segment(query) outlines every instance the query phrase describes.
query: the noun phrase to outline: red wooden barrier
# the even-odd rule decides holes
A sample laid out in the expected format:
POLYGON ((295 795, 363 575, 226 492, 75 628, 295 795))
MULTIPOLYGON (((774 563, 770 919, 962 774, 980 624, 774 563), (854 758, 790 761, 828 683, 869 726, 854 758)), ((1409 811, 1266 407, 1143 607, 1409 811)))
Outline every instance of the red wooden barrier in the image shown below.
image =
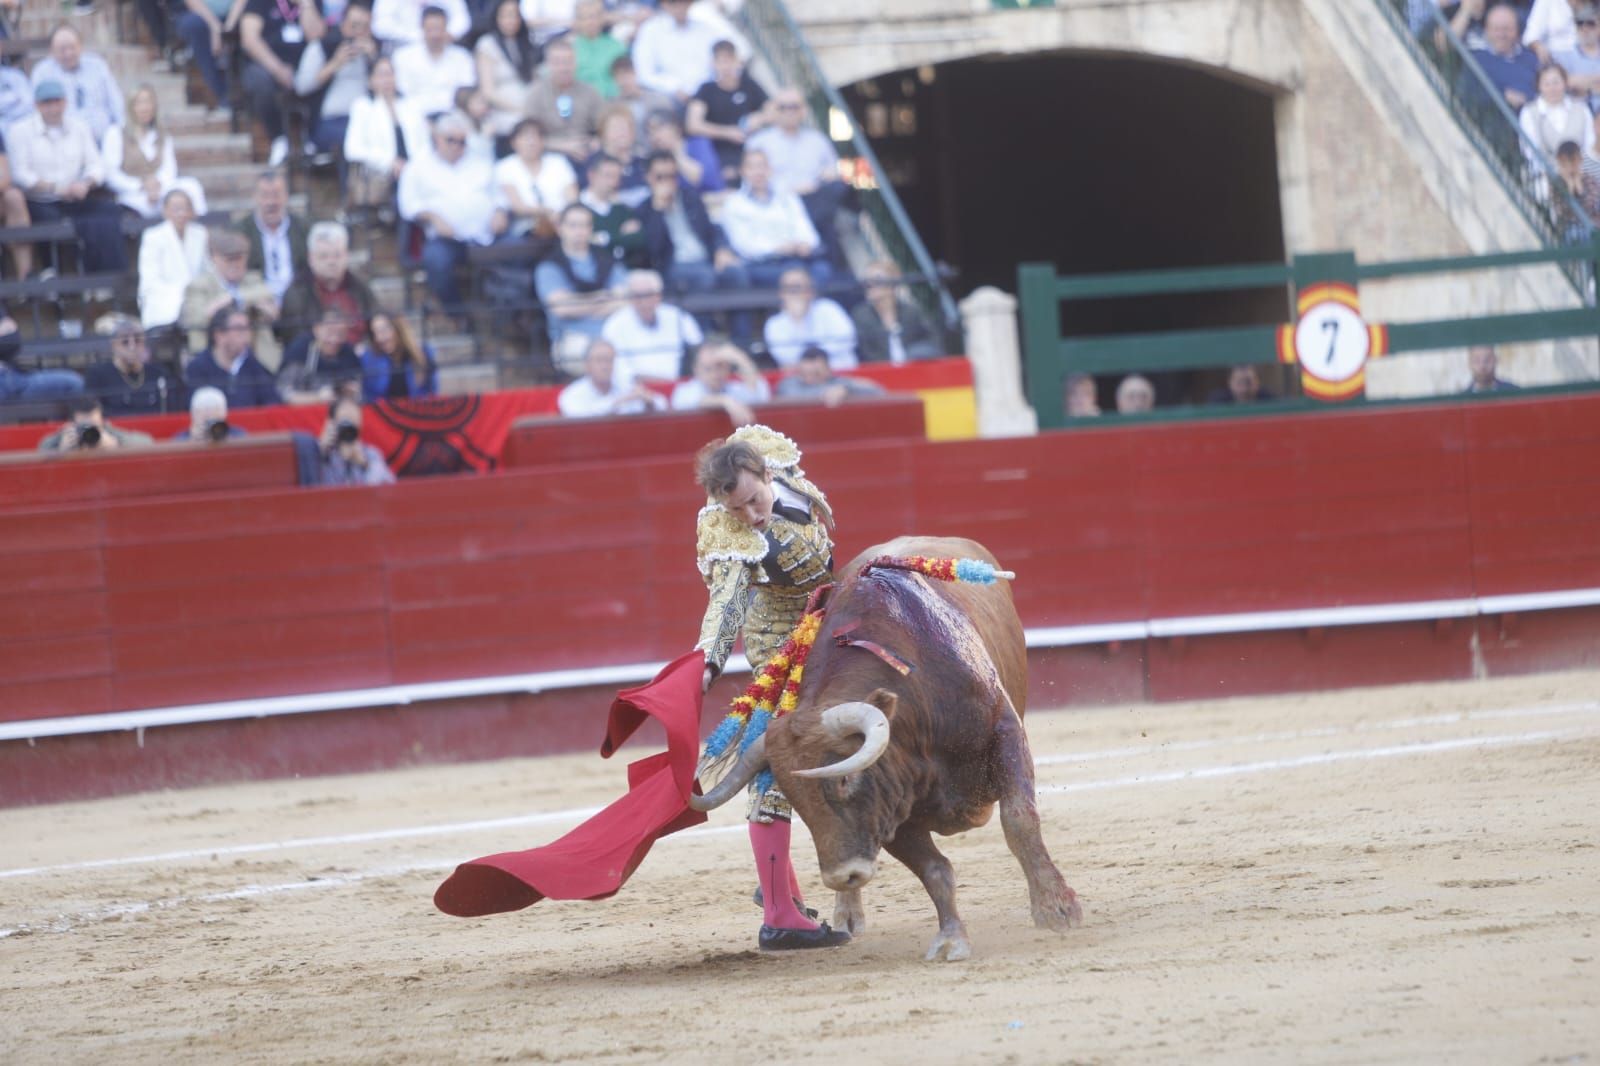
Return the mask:
POLYGON ((0 499, 8 507, 288 486, 297 483, 293 448, 287 435, 273 434, 231 442, 225 450, 200 443, 165 443, 154 447, 109 451, 94 450, 63 453, 0 453, 0 499))

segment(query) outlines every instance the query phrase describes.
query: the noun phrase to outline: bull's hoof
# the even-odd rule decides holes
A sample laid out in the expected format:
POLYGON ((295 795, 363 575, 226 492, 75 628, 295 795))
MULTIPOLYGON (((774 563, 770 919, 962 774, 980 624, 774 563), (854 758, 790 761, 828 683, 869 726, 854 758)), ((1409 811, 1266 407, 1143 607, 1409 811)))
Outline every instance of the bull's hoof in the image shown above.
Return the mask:
POLYGON ((834 928, 849 932, 853 936, 860 936, 866 931, 866 922, 859 889, 836 893, 836 904, 832 922, 834 928))
POLYGON ((852 937, 847 931, 831 929, 827 923, 822 923, 816 930, 774 928, 763 924, 758 937, 758 948, 764 952, 834 947, 848 943, 852 937))
POLYGON ((971 946, 963 929, 948 933, 942 930, 933 940, 925 956, 925 961, 941 961, 952 962, 965 960, 971 957, 971 946))
POLYGON ((1083 918, 1081 908, 1074 892, 1069 887, 1061 896, 1035 901, 1032 910, 1033 919, 1036 926, 1061 931, 1081 926, 1083 918))

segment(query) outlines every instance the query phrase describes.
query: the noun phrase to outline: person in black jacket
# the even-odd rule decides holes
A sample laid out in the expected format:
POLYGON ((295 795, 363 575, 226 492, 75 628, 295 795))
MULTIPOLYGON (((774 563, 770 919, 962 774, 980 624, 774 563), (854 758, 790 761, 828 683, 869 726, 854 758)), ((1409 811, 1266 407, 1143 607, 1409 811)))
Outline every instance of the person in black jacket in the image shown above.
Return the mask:
MULTIPOLYGON (((721 227, 712 222, 698 193, 681 182, 676 161, 669 152, 655 152, 647 159, 646 178, 650 195, 639 207, 648 265, 662 275, 670 291, 676 294, 715 292, 742 292, 751 289, 751 282, 742 260, 733 252, 721 227)), ((752 335, 752 316, 746 309, 729 313, 728 332, 737 345, 747 346, 752 335)), ((699 314, 702 327, 709 331, 716 327, 699 314)))
POLYGON ((145 332, 138 318, 116 313, 100 323, 98 332, 109 335, 112 360, 91 365, 84 373, 85 391, 101 400, 106 416, 115 417, 165 413, 183 410, 187 402, 183 385, 159 363, 152 363, 145 332))
POLYGON ((896 365, 913 360, 935 358, 945 353, 939 329, 932 319, 907 299, 899 270, 893 262, 885 260, 871 264, 864 276, 866 297, 851 314, 857 331, 857 357, 862 362, 889 362, 896 365))
POLYGON ((273 375, 255 357, 250 348, 251 322, 247 312, 230 307, 219 310, 211 319, 207 331, 208 347, 193 357, 184 369, 185 384, 192 390, 211 385, 221 391, 232 408, 275 405, 280 402, 273 375))

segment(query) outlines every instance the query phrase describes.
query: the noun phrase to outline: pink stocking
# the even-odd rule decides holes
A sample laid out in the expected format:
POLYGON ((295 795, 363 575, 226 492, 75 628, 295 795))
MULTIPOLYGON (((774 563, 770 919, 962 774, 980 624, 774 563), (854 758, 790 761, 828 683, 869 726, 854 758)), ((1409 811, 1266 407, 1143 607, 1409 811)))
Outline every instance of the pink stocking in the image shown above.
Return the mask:
POLYGON ((773 928, 814 930, 818 926, 796 908, 790 889, 794 884, 794 875, 789 855, 791 826, 788 821, 775 819, 771 824, 751 821, 749 833, 763 896, 764 924, 773 928))

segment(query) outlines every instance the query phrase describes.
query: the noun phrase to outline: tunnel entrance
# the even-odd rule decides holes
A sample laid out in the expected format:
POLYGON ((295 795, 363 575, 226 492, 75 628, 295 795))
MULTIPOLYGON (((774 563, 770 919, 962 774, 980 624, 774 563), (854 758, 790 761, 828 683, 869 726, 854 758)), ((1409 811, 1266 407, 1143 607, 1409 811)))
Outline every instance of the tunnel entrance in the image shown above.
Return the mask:
MULTIPOLYGON (((953 287, 959 297, 984 284, 1015 293, 1017 264, 1033 260, 1053 263, 1063 275, 1282 261, 1285 256, 1279 196, 1273 98, 1265 92, 1199 69, 1133 56, 1053 53, 964 60, 883 75, 842 90, 932 256, 958 270, 953 287)), ((1066 333, 1082 335, 1285 322, 1290 319, 1286 293, 1281 289, 1073 303, 1063 308, 1066 333)), ((1158 383, 1164 402, 1179 402, 1212 385, 1211 377, 1182 375, 1158 383)))

